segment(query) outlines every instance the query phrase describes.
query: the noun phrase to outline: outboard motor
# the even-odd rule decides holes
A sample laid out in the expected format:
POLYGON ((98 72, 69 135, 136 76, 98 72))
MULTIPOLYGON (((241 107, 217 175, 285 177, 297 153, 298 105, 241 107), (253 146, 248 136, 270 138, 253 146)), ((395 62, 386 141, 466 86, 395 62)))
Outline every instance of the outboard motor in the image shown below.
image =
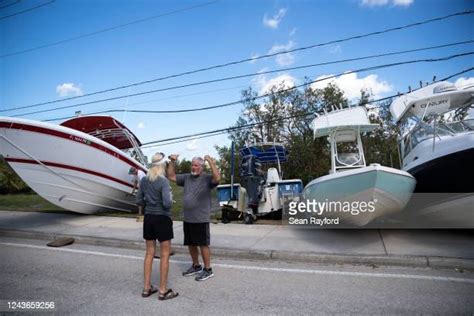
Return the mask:
POLYGON ((262 187, 264 183, 264 178, 262 168, 262 164, 259 159, 253 156, 251 156, 244 159, 241 163, 240 170, 241 184, 247 191, 249 207, 253 209, 257 208, 259 203, 262 196, 262 187))

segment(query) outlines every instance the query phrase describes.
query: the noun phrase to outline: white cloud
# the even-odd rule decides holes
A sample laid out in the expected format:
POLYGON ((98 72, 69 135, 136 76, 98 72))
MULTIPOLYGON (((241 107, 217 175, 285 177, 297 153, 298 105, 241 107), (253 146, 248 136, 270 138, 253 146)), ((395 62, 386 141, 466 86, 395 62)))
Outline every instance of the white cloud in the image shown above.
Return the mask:
POLYGON ((56 89, 57 94, 61 97, 76 96, 84 95, 83 94, 83 92, 80 87, 77 86, 73 83, 64 83, 62 84, 57 86, 56 89))
POLYGON ((390 0, 392 1, 386 0, 362 0, 359 4, 363 6, 372 7, 383 6, 391 4, 394 6, 407 7, 413 4, 414 0, 390 0))
MULTIPOLYGON (((275 60, 278 65, 281 66, 287 66, 292 65, 295 61, 295 55, 292 53, 287 53, 283 54, 277 55, 275 60)), ((291 40, 285 45, 280 45, 276 44, 272 46, 270 50, 269 49, 268 54, 272 54, 290 50, 295 46, 294 42, 291 40)))
POLYGON ((268 68, 263 68, 257 72, 257 75, 253 78, 251 80, 251 84, 255 86, 257 90, 261 90, 266 83, 267 80, 265 75, 258 73, 264 72, 268 70, 268 68))
POLYGON ((282 74, 274 78, 269 79, 264 75, 258 75, 251 81, 256 87, 260 95, 264 94, 269 93, 272 87, 275 86, 282 89, 285 89, 293 87, 296 85, 296 78, 295 78, 288 74, 282 74))
POLYGON ((145 126, 144 122, 139 122, 137 127, 140 129, 144 129, 145 127, 145 126))
POLYGON ((249 63, 253 64, 257 62, 257 58, 261 55, 257 54, 252 54, 251 57, 251 61, 250 59, 249 63))
POLYGON ((396 6, 402 6, 407 7, 411 5, 412 3, 413 5, 414 0, 393 0, 393 4, 396 6))
POLYGON ((295 58, 293 54, 289 53, 286 54, 277 55, 276 58, 276 63, 280 66, 289 66, 295 63, 295 58))
POLYGON ((297 28, 296 27, 292 29, 289 34, 290 37, 295 35, 297 31, 297 28))
POLYGON ((466 77, 461 77, 454 82, 455 86, 459 88, 459 87, 463 87, 471 85, 474 85, 474 77, 464 78, 466 77))
MULTIPOLYGON (((379 80, 377 75, 373 74, 367 76, 363 78, 357 78, 357 73, 351 73, 349 74, 345 74, 336 78, 326 80, 317 82, 312 84, 311 87, 314 89, 321 89, 328 85, 330 82, 334 82, 338 87, 344 91, 345 97, 351 100, 356 99, 360 97, 360 92, 362 89, 371 91, 375 98, 380 98, 382 94, 390 92, 394 89, 390 84, 383 80, 379 80)), ((315 79, 318 80, 331 76, 333 75, 324 75, 315 79)))
POLYGON ((268 18, 266 13, 264 16, 263 21, 264 26, 269 28, 276 29, 277 29, 280 23, 285 15, 287 10, 283 8, 281 9, 279 9, 278 13, 274 14, 272 18, 268 18))
POLYGON ((286 45, 280 45, 276 44, 272 46, 273 47, 269 50, 268 54, 271 54, 283 51, 286 51, 291 49, 294 47, 294 43, 291 39, 286 45))
POLYGON ((191 151, 195 151, 197 150, 199 146, 198 145, 198 141, 199 140, 195 139, 190 141, 186 144, 186 150, 191 151))
POLYGON ((378 6, 383 6, 388 4, 390 2, 387 0, 362 0, 360 4, 363 6, 367 6, 371 7, 378 6))
POLYGON ((338 43, 337 45, 333 45, 329 48, 329 52, 332 54, 338 54, 342 52, 342 49, 340 45, 338 43))

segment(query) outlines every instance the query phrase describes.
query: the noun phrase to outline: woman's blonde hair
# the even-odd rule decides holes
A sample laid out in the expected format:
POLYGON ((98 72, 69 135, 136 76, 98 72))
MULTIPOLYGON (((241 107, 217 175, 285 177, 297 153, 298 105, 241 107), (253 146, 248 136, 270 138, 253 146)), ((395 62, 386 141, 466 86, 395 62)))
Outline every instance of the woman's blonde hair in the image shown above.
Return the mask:
POLYGON ((150 182, 154 182, 159 176, 165 176, 165 173, 166 163, 164 159, 164 154, 160 153, 153 154, 151 168, 149 169, 147 174, 147 178, 150 182))

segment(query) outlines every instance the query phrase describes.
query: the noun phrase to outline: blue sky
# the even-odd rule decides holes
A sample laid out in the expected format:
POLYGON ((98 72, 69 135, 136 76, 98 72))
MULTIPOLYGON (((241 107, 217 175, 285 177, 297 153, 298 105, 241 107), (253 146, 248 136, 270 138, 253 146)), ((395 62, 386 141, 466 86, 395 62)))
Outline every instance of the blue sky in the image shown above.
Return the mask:
MULTIPOLYGON (((0 58, 0 111, 7 109, 84 94, 191 70, 367 33, 438 17, 474 8, 472 1, 370 0, 322 1, 235 1, 223 0, 53 46, 7 57, 0 58)), ((15 16, 6 16, 49 2, 49 0, 24 0, 0 10, 0 56, 106 29, 130 22, 203 4, 209 1, 189 1, 61 0, 15 16)), ((232 66, 84 98, 23 110, 0 112, 0 115, 16 115, 36 110, 45 110, 83 102, 225 77, 388 52, 432 46, 474 39, 474 15, 467 15, 404 30, 244 63, 232 66)), ((43 120, 73 115, 76 110, 85 113, 111 109, 140 109, 163 110, 209 106, 239 100, 242 89, 250 87, 263 93, 268 85, 284 79, 287 86, 300 84, 305 76, 312 79, 370 66, 420 58, 442 57, 474 50, 473 43, 460 46, 361 61, 262 75, 236 80, 152 94, 61 110, 21 116, 28 119, 43 120)), ((144 142, 228 127, 235 123, 242 109, 242 104, 216 110, 181 114, 153 114, 121 113, 112 115, 123 122, 144 142)), ((470 67, 474 64, 474 57, 470 56, 438 63, 415 64, 344 76, 336 79, 351 100, 356 97, 361 87, 370 88, 378 98, 417 86, 420 80, 429 81, 435 74, 440 78, 470 67)), ((147 149, 145 153, 149 155, 154 152, 177 153, 188 159, 196 155, 215 154, 214 145, 230 144, 227 137, 223 135, 178 144, 147 149)), ((453 79, 460 84, 474 83, 472 72, 453 79)), ((0 0, 1 7, 16 0, 0 0)))

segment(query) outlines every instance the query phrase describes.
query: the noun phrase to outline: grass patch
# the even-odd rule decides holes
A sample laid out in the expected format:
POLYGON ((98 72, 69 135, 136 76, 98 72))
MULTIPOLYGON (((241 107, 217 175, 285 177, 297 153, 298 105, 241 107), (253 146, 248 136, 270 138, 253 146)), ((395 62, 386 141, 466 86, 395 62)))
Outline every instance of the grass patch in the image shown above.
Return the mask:
MULTIPOLYGON (((29 194, 12 194, 0 195, 0 209, 8 211, 23 211, 46 212, 70 212, 53 204, 52 204, 35 193, 29 194)), ((182 212, 183 204, 183 188, 176 185, 174 182, 170 182, 173 194, 173 199, 174 201, 171 212, 174 220, 182 220, 183 216, 182 212)), ((131 218, 136 217, 136 213, 116 212, 99 212, 93 215, 120 217, 127 217, 131 218)))
POLYGON ((40 196, 36 194, 32 193, 33 194, 8 194, 0 196, 0 209, 4 210, 13 211, 34 211, 57 212, 68 212, 68 211, 53 204, 44 199, 40 196))
MULTIPOLYGON (((9 194, 0 196, 0 210, 13 211, 23 211, 46 212, 70 212, 48 202, 40 196, 34 193, 29 194, 9 194)), ((179 187, 174 183, 170 182, 174 201, 171 211, 173 220, 183 220, 183 187, 179 187)), ((118 217, 133 218, 137 216, 137 213, 115 212, 99 212, 93 215, 118 217)), ((211 220, 216 221, 220 220, 221 216, 220 210, 211 214, 211 220)), ((214 188, 211 197, 213 201, 214 211, 217 197, 217 192, 214 188)))

